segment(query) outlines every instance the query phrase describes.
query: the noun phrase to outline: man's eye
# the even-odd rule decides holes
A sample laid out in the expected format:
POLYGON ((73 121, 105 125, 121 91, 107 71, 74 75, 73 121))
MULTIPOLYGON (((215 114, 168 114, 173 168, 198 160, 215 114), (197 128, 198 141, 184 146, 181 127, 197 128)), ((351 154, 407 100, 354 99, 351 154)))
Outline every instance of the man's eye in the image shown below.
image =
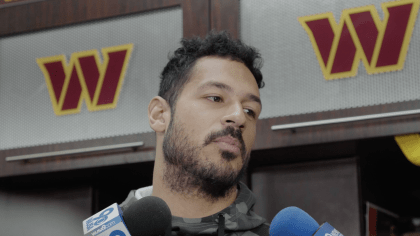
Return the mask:
POLYGON ((247 114, 254 118, 255 118, 256 115, 254 111, 249 109, 245 109, 247 108, 244 109, 247 111, 247 114))
MULTIPOLYGON (((223 101, 221 97, 217 96, 208 96, 207 99, 212 100, 214 102, 221 102, 223 101)), ((253 118, 257 117, 256 116, 256 114, 253 110, 245 108, 246 109, 244 109, 247 114, 253 118)))
POLYGON ((221 102, 222 100, 222 98, 218 96, 210 96, 206 98, 209 98, 215 102, 221 102))

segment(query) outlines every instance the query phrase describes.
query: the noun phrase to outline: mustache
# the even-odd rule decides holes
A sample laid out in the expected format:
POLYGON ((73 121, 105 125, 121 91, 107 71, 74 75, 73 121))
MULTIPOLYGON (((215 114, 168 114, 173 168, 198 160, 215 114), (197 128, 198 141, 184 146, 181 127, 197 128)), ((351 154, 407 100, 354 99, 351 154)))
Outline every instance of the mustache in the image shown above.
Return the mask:
POLYGON ((211 143, 216 139, 220 137, 223 137, 229 135, 238 140, 241 146, 241 149, 244 150, 246 149, 245 146, 241 131, 238 129, 233 128, 232 126, 228 126, 226 129, 219 131, 210 133, 206 138, 203 146, 205 146, 211 143))

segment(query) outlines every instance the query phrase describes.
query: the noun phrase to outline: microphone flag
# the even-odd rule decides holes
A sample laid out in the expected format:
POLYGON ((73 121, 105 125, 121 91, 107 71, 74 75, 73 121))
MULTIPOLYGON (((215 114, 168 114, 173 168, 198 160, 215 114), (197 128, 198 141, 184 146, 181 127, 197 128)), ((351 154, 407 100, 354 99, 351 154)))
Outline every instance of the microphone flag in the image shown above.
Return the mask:
POLYGON ((327 222, 325 222, 320 226, 313 236, 343 236, 343 235, 327 222))
POLYGON ((122 211, 118 204, 116 202, 110 206, 90 217, 83 221, 83 226, 84 236, 131 236, 124 222, 123 218, 122 211))

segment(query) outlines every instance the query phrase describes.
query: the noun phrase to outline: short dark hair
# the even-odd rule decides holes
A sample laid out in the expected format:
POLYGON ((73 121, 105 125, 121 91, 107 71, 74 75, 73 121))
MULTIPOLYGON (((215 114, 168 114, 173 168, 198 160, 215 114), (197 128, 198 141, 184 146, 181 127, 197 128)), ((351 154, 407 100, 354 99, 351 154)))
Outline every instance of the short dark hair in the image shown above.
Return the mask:
POLYGON ((161 80, 158 95, 165 99, 169 104, 173 113, 179 94, 181 94, 185 84, 189 81, 190 73, 198 59, 207 56, 216 56, 240 62, 244 64, 251 72, 255 78, 259 89, 264 87, 263 77, 260 70, 263 63, 260 53, 255 48, 245 45, 241 40, 233 40, 226 31, 218 32, 212 31, 203 39, 198 37, 191 39, 182 39, 181 42, 182 46, 176 50, 172 56, 169 56, 169 61, 163 70, 160 77, 161 80))

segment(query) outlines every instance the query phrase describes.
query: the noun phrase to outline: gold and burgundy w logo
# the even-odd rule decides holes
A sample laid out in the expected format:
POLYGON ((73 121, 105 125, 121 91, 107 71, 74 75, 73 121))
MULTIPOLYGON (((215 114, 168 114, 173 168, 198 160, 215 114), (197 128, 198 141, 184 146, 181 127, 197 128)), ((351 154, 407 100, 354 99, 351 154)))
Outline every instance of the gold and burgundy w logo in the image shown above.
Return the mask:
POLYGON ((91 50, 72 53, 69 64, 66 63, 65 55, 60 55, 42 58, 38 58, 37 62, 44 75, 55 114, 58 115, 64 115, 78 113, 81 111, 82 100, 84 99, 89 111, 94 111, 108 109, 112 109, 116 107, 130 57, 133 47, 133 43, 124 45, 102 48, 103 61, 102 64, 97 50, 91 50))
POLYGON ((419 7, 419 0, 403 0, 401 1, 387 2, 381 4, 384 15, 383 21, 381 21, 377 11, 373 5, 343 10, 339 24, 337 25, 331 12, 315 15, 301 17, 297 18, 308 34, 325 79, 329 80, 356 76, 360 59, 362 61, 368 74, 373 74, 391 71, 402 70, 413 30, 419 7))

